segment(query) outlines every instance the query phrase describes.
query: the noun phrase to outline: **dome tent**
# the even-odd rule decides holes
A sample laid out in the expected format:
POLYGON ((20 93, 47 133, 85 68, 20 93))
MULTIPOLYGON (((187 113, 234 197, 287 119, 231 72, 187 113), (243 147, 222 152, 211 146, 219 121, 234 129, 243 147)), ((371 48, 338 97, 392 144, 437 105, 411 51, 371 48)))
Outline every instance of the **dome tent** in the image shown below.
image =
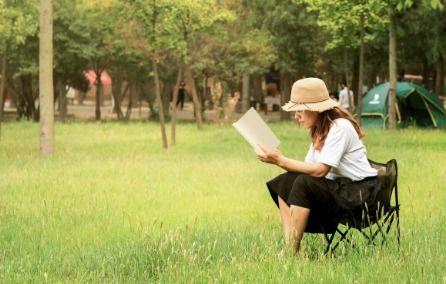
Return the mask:
MULTIPOLYGON (((414 125, 422 127, 431 127, 446 128, 446 111, 443 106, 441 101, 434 95, 424 88, 414 83, 404 82, 398 82, 396 89, 397 96, 396 112, 398 127, 405 127, 409 125, 414 125)), ((361 123, 363 127, 385 128, 388 122, 388 103, 389 83, 384 83, 374 87, 366 93, 362 99, 362 110, 361 123)))

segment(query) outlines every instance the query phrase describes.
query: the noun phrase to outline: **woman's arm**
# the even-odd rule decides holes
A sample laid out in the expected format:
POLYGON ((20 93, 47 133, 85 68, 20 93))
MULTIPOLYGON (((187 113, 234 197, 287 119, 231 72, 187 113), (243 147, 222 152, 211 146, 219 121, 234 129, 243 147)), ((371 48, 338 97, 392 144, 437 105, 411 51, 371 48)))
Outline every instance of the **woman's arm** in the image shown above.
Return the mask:
POLYGON ((282 168, 287 171, 293 172, 297 172, 307 174, 311 176, 318 177, 324 177, 330 170, 332 167, 322 163, 308 163, 296 160, 290 159, 282 155, 279 150, 275 149, 271 151, 267 149, 260 145, 259 146, 266 155, 257 155, 258 159, 264 162, 274 164, 282 168))

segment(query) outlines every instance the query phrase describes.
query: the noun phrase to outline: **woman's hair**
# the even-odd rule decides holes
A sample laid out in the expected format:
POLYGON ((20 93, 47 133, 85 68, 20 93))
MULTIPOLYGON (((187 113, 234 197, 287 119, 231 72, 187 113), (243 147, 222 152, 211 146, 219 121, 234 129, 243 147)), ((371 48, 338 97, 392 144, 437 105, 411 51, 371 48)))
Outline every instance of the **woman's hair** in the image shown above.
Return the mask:
POLYGON ((318 116, 314 124, 310 130, 310 135, 312 139, 314 149, 321 150, 324 144, 326 138, 328 134, 331 124, 335 119, 342 118, 349 120, 352 124, 361 140, 365 135, 355 120, 350 113, 336 106, 335 108, 324 111, 318 114, 318 116))

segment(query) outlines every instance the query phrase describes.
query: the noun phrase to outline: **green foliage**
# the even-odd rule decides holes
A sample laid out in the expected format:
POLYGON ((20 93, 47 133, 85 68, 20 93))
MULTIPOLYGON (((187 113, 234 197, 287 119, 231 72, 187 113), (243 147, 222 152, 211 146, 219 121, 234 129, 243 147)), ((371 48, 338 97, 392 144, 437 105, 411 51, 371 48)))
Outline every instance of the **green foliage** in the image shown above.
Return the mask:
POLYGON ((38 20, 37 22, 38 11, 37 6, 32 3, 33 2, 22 0, 18 1, 10 0, 0 0, 0 18, 2 19, 0 22, 0 46, 3 50, 7 45, 11 49, 18 45, 24 44, 27 36, 35 34, 37 32, 38 20))
POLYGON ((301 2, 297 3, 290 0, 285 1, 252 1, 251 4, 255 20, 257 24, 265 29, 272 36, 271 40, 274 52, 277 58, 275 65, 278 69, 291 74, 303 76, 314 76, 318 59, 321 55, 321 49, 325 35, 317 28, 317 16, 315 13, 306 11, 306 4, 301 2))
POLYGON ((387 16, 388 5, 386 1, 375 0, 373 1, 341 1, 305 0, 304 2, 308 4, 308 10, 318 12, 318 24, 327 31, 330 36, 330 41, 328 41, 325 47, 328 49, 333 49, 339 47, 355 48, 359 46, 360 18, 361 14, 365 16, 366 33, 365 38, 366 43, 374 40, 375 36, 375 32, 384 29, 388 22, 387 16))

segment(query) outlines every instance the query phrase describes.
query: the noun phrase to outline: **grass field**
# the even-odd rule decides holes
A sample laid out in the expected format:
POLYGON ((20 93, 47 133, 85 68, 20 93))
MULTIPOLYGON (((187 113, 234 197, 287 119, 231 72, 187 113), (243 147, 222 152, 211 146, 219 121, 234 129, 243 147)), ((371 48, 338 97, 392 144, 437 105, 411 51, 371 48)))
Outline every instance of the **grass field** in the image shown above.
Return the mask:
MULTIPOLYGON (((158 124, 143 122, 121 123, 113 122, 56 124, 56 151, 54 159, 40 159, 38 152, 38 124, 9 122, 3 125, 0 146, 0 283, 78 282, 115 283, 155 282, 170 283, 364 283, 390 282, 397 283, 446 283, 446 182, 446 132, 410 129, 395 132, 367 131, 365 140, 370 158, 382 162, 394 157, 399 161, 402 245, 399 251, 394 242, 382 247, 360 245, 355 248, 345 245, 332 255, 323 255, 324 242, 321 235, 304 235, 304 253, 302 257, 277 257, 283 245, 278 213, 265 187, 265 182, 283 171, 278 168, 259 162, 245 141, 229 126, 206 125, 201 132, 192 124, 179 124, 177 146, 166 151, 161 148, 158 124)), ((302 159, 309 145, 308 132, 292 123, 270 123, 282 142, 281 149, 285 155, 302 159)), ((360 236, 356 234, 352 237, 360 243, 360 236)))

